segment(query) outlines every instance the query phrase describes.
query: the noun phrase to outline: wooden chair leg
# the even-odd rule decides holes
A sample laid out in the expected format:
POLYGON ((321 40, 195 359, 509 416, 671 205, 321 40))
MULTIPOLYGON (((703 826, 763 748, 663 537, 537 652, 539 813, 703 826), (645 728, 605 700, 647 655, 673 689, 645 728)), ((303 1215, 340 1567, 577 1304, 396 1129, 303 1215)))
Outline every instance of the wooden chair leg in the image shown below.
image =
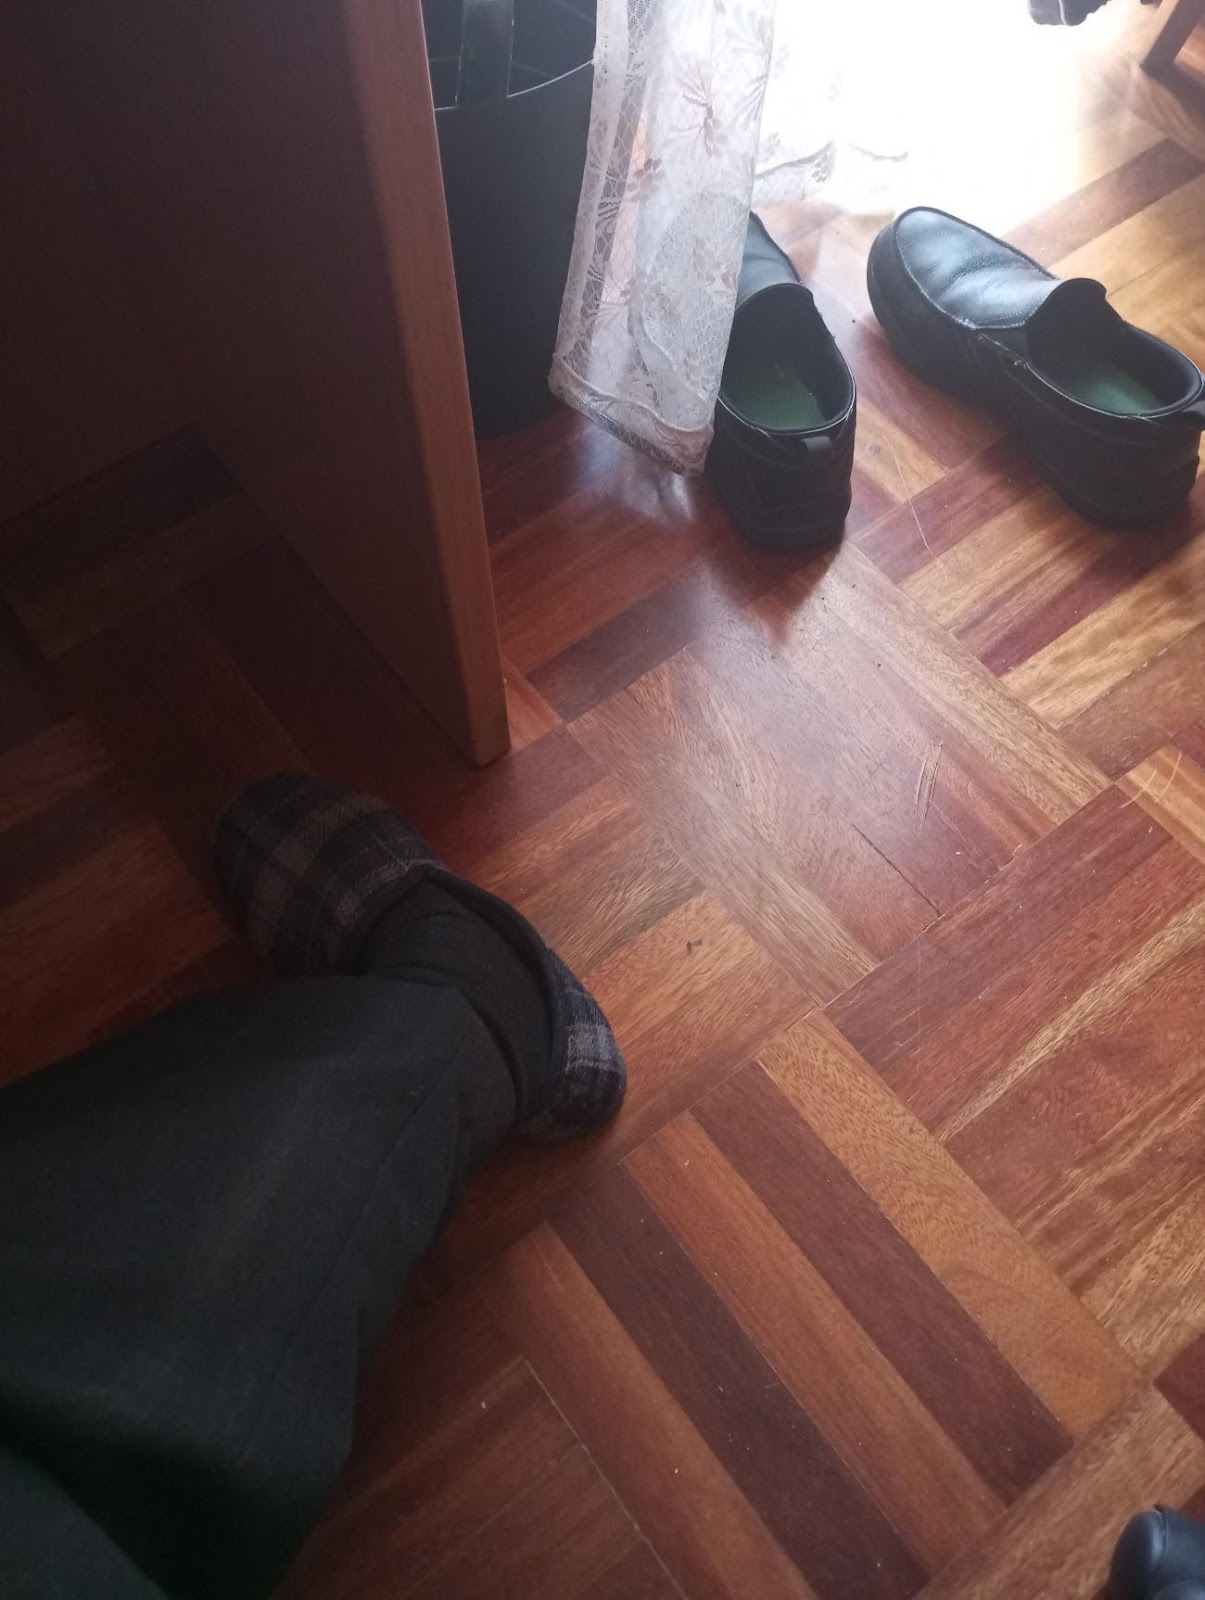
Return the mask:
POLYGON ((1195 27, 1205 16, 1205 0, 1177 0, 1141 63, 1144 70, 1154 72, 1171 65, 1195 27))

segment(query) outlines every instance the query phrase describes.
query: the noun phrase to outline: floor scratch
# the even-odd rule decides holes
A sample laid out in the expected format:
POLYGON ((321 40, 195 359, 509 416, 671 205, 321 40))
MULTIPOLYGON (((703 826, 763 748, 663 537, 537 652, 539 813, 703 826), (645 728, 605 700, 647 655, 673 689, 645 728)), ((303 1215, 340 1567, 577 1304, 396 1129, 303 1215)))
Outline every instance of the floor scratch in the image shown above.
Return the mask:
POLYGON ((923 761, 917 780, 915 803, 917 815, 921 826, 925 824, 932 799, 944 741, 938 740, 923 761))
POLYGON ((912 513, 917 531, 926 550, 931 558, 935 558, 935 553, 928 541, 900 462, 893 440, 887 434, 886 441, 891 452, 904 496, 912 513))
POLYGON ((1183 756, 1183 752, 1178 750, 1175 763, 1169 776, 1167 782, 1157 798, 1157 801, 1162 801, 1167 795, 1175 781, 1183 756))

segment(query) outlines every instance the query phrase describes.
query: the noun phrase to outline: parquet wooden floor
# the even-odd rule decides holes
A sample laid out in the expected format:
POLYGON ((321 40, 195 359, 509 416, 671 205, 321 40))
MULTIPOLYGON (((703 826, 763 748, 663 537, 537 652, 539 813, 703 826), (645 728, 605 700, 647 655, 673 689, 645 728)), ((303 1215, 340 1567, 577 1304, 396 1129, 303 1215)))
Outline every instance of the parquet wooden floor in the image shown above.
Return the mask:
MULTIPOLYGON (((809 561, 771 558, 740 543, 702 484, 674 480, 567 413, 481 452, 515 734, 514 754, 483 773, 465 770, 190 434, 178 436, 0 531, 0 996, 8 1077, 121 1027, 202 986, 258 979, 255 961, 210 900, 202 866, 211 815, 237 781, 277 767, 307 767, 386 796, 456 865, 522 905, 588 978, 616 1022, 632 1067, 629 1105, 605 1137, 572 1149, 507 1151, 474 1185, 366 1384, 360 1439, 343 1487, 288 1586, 289 1600, 712 1600, 1091 1600, 1122 1520, 1156 1500, 1205 1508, 1205 485, 1171 526, 1105 533, 1066 510, 994 424, 923 387, 893 363, 866 305, 861 266, 875 223, 823 202, 771 212, 853 364, 862 394, 854 512, 841 550, 809 561)), ((1063 271, 1102 275, 1123 312, 1205 359, 1205 40, 1162 85, 1133 66, 1156 17, 1120 0, 1076 33, 1034 29, 1020 0, 984 0, 923 94, 908 190, 1006 233, 1063 271)))

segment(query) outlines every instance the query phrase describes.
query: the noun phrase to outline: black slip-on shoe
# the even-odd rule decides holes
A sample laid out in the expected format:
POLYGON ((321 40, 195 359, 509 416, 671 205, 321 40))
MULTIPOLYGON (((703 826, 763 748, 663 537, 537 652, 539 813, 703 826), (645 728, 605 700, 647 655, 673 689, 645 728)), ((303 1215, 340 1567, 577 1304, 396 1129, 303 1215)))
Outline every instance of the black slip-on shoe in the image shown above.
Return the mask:
POLYGON ((853 377, 793 265, 756 216, 750 216, 734 319, 715 416, 715 435, 706 466, 721 501, 743 533, 758 544, 784 550, 820 547, 839 539, 850 501, 856 404, 853 377))
POLYGON ((1205 380, 1195 364, 1175 348, 1129 324, 1107 304, 1105 287, 1090 278, 1059 280, 1017 249, 973 226, 934 208, 913 208, 882 230, 870 250, 867 285, 874 310, 897 357, 920 377, 949 392, 991 408, 1018 430, 1045 473, 1073 506, 1091 520, 1120 524, 1152 520, 1178 506, 1193 488, 1205 411, 1205 380))
MULTIPOLYGON (((1160 1507, 1136 1516, 1126 1525, 1115 1548, 1110 1569, 1109 1600, 1160 1600, 1165 1591, 1179 1595, 1178 1585, 1197 1582, 1205 1596, 1205 1525, 1176 1511, 1160 1507)), ((1190 1586, 1188 1594, 1197 1592, 1190 1586)))
POLYGON ((269 965, 281 976, 366 973, 364 951, 380 918, 421 879, 438 882, 522 948, 539 976, 552 1017, 551 1090, 546 1104, 527 1110, 515 1131, 533 1141, 557 1140, 597 1129, 617 1114, 626 1090, 626 1064, 599 1004, 526 919, 511 906, 443 867, 423 839, 380 800, 349 793, 305 774, 282 774, 254 781, 231 799, 216 823, 212 852, 213 870, 232 909, 269 965))

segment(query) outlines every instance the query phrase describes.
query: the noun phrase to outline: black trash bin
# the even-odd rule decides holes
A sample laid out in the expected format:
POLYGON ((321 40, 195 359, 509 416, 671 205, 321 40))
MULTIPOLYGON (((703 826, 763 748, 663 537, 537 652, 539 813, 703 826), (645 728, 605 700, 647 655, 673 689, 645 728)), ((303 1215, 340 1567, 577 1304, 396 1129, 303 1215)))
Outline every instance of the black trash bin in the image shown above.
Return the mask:
POLYGON ((484 435, 513 431, 535 420, 555 406, 547 382, 566 279, 584 168, 593 78, 595 0, 515 0, 514 43, 508 98, 492 103, 456 106, 462 19, 460 0, 424 0, 423 8, 467 367, 476 431, 484 435))

